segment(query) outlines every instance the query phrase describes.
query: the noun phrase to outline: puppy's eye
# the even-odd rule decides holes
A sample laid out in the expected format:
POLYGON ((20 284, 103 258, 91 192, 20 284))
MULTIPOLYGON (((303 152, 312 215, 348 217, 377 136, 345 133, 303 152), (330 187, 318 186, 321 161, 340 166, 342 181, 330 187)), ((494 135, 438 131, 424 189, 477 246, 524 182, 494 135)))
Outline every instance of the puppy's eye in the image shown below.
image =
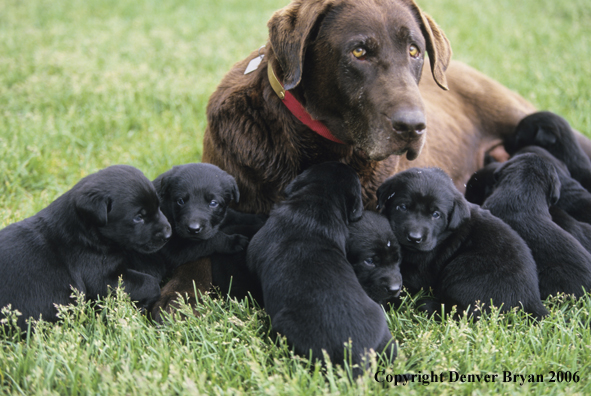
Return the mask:
POLYGON ((375 267, 375 264, 372 258, 368 258, 364 260, 364 264, 370 267, 375 267))
POLYGON ((183 206, 185 203, 185 201, 181 198, 180 197, 177 201, 177 203, 179 206, 183 206))
POLYGON ((137 214, 133 219, 133 222, 137 224, 143 223, 144 221, 143 216, 141 214, 137 214))
POLYGON ((219 206, 219 202, 215 201, 217 200, 212 200, 209 204, 210 207, 213 208, 217 208, 219 206))
POLYGON ((407 209, 407 208, 405 204, 401 204, 396 206, 396 210, 403 211, 404 213, 407 209))
POLYGON ((439 219, 441 216, 440 212, 436 211, 435 210, 432 214, 432 218, 435 219, 439 219))
POLYGON ((360 47, 357 47, 359 48, 355 48, 351 53, 353 54, 353 56, 360 60, 365 60, 367 53, 367 52, 364 48, 360 47))
POLYGON ((420 52, 417 46, 413 44, 412 43, 409 47, 409 53, 411 57, 416 59, 419 58, 420 54, 420 52))

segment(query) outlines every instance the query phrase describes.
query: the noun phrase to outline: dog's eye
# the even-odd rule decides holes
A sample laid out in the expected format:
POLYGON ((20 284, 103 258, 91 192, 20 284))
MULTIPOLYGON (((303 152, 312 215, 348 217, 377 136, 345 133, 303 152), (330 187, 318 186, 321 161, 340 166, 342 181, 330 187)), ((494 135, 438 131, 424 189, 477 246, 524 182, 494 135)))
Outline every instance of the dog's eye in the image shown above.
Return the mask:
POLYGON ((220 205, 219 204, 216 200, 212 200, 209 204, 210 207, 212 208, 216 208, 220 205))
POLYGON ((435 211, 432 213, 432 217, 435 219, 439 219, 441 216, 440 212, 436 211, 435 211))
POLYGON ((141 214, 137 214, 133 219, 133 222, 137 224, 145 222, 144 221, 143 216, 141 214))
POLYGON ((375 264, 372 258, 368 258, 364 260, 364 264, 370 267, 375 267, 375 264))
POLYGON ((177 203, 179 206, 183 206, 185 203, 185 201, 181 198, 180 197, 177 201, 177 203))
POLYGON ((397 206, 396 205, 396 209, 400 211, 404 211, 403 212, 407 210, 407 208, 405 204, 401 204, 397 206))
POLYGON ((360 60, 364 60, 367 54, 367 52, 364 48, 360 47, 356 48, 352 51, 353 56, 360 60))
POLYGON ((417 46, 411 44, 409 48, 409 53, 411 57, 416 59, 419 58, 420 54, 420 52, 417 46))

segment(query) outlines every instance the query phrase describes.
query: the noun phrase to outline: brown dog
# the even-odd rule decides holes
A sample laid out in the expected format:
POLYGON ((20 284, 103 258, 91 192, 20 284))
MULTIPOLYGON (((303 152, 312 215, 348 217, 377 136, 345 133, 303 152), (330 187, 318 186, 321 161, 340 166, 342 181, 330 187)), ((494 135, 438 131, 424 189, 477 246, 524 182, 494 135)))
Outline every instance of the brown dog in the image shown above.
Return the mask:
MULTIPOLYGON (((375 192, 385 179, 398 171, 413 167, 439 167, 447 172, 461 191, 472 173, 482 167, 485 154, 513 132, 518 122, 536 108, 517 94, 466 65, 451 61, 451 47, 443 32, 412 0, 293 0, 290 4, 275 13, 269 21, 269 42, 260 52, 264 57, 254 71, 245 74, 248 65, 260 55, 258 50, 234 66, 211 96, 207 110, 208 125, 204 138, 203 161, 215 164, 235 177, 242 195, 238 210, 267 214, 289 182, 311 165, 327 161, 339 161, 351 165, 360 176, 365 208, 376 208, 375 192), (338 143, 316 134, 287 108, 279 97, 291 93, 312 118, 324 124, 338 143), (275 79, 282 82, 283 89, 274 81, 275 89, 270 83, 275 79), (424 62, 426 53, 430 62, 424 62)), ((580 136, 580 142, 587 154, 591 153, 591 143, 580 136)))
POLYGON ((430 17, 423 13, 412 0, 380 2, 372 0, 329 0, 307 1, 296 0, 274 14, 268 24, 270 35, 261 64, 252 73, 244 74, 248 63, 259 55, 257 50, 228 73, 210 99, 207 111, 208 125, 204 139, 203 161, 217 165, 235 177, 243 198, 239 208, 246 211, 267 213, 280 196, 282 190, 297 174, 313 164, 338 159, 352 166, 361 177, 366 207, 375 208, 375 190, 386 178, 396 172, 414 166, 437 166, 449 173, 460 189, 474 171, 481 167, 485 153, 513 131, 519 120, 536 109, 520 96, 467 66, 450 60, 451 48, 444 34, 430 17), (315 120, 321 121, 343 145, 321 137, 299 121, 284 105, 271 86, 267 68, 270 63, 278 78, 315 120), (425 54, 429 55, 429 65, 424 66, 425 54), (406 160, 398 157, 406 152, 406 160))

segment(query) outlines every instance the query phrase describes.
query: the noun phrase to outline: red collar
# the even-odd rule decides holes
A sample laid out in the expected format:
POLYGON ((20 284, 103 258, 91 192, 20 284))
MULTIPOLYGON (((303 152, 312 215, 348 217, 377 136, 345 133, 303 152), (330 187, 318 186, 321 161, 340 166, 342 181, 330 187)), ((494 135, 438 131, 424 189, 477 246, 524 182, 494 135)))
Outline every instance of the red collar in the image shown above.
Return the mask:
POLYGON ((274 72, 273 67, 270 61, 267 66, 268 72, 268 76, 271 86, 283 103, 294 116, 295 116, 304 124, 321 136, 327 139, 340 144, 346 144, 335 137, 330 131, 322 122, 313 119, 303 106, 290 92, 285 90, 282 83, 277 78, 274 72))

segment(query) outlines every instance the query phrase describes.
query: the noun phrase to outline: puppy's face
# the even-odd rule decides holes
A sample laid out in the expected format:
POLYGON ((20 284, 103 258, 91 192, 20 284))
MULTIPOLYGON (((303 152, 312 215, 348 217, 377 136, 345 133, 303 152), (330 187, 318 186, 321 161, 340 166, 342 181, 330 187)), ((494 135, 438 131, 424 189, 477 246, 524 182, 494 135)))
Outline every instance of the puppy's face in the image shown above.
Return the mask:
POLYGON ((469 204, 455 187, 447 174, 441 170, 436 168, 420 169, 414 168, 398 174, 387 180, 378 190, 379 209, 388 217, 400 245, 406 249, 425 252, 432 250, 470 217, 469 204))
POLYGON ((351 263, 361 285, 371 299, 378 303, 399 295, 402 285, 402 277, 400 271, 401 254, 399 245, 387 219, 383 216, 372 212, 365 212, 362 219, 349 225, 349 237, 347 241, 347 259, 351 263))
POLYGON ((154 181, 161 198, 163 211, 171 223, 175 234, 182 238, 188 239, 205 240, 209 239, 217 233, 220 225, 225 217, 228 206, 232 200, 238 201, 239 197, 238 188, 233 177, 215 166, 208 164, 189 164, 176 167, 160 176, 154 181))
POLYGON ((144 253, 152 253, 162 248, 171 236, 171 226, 159 208, 159 198, 154 188, 148 179, 138 170, 132 167, 119 165, 107 168, 85 178, 75 188, 75 201, 76 211, 88 227, 97 227, 98 232, 104 237, 120 246, 144 253))

